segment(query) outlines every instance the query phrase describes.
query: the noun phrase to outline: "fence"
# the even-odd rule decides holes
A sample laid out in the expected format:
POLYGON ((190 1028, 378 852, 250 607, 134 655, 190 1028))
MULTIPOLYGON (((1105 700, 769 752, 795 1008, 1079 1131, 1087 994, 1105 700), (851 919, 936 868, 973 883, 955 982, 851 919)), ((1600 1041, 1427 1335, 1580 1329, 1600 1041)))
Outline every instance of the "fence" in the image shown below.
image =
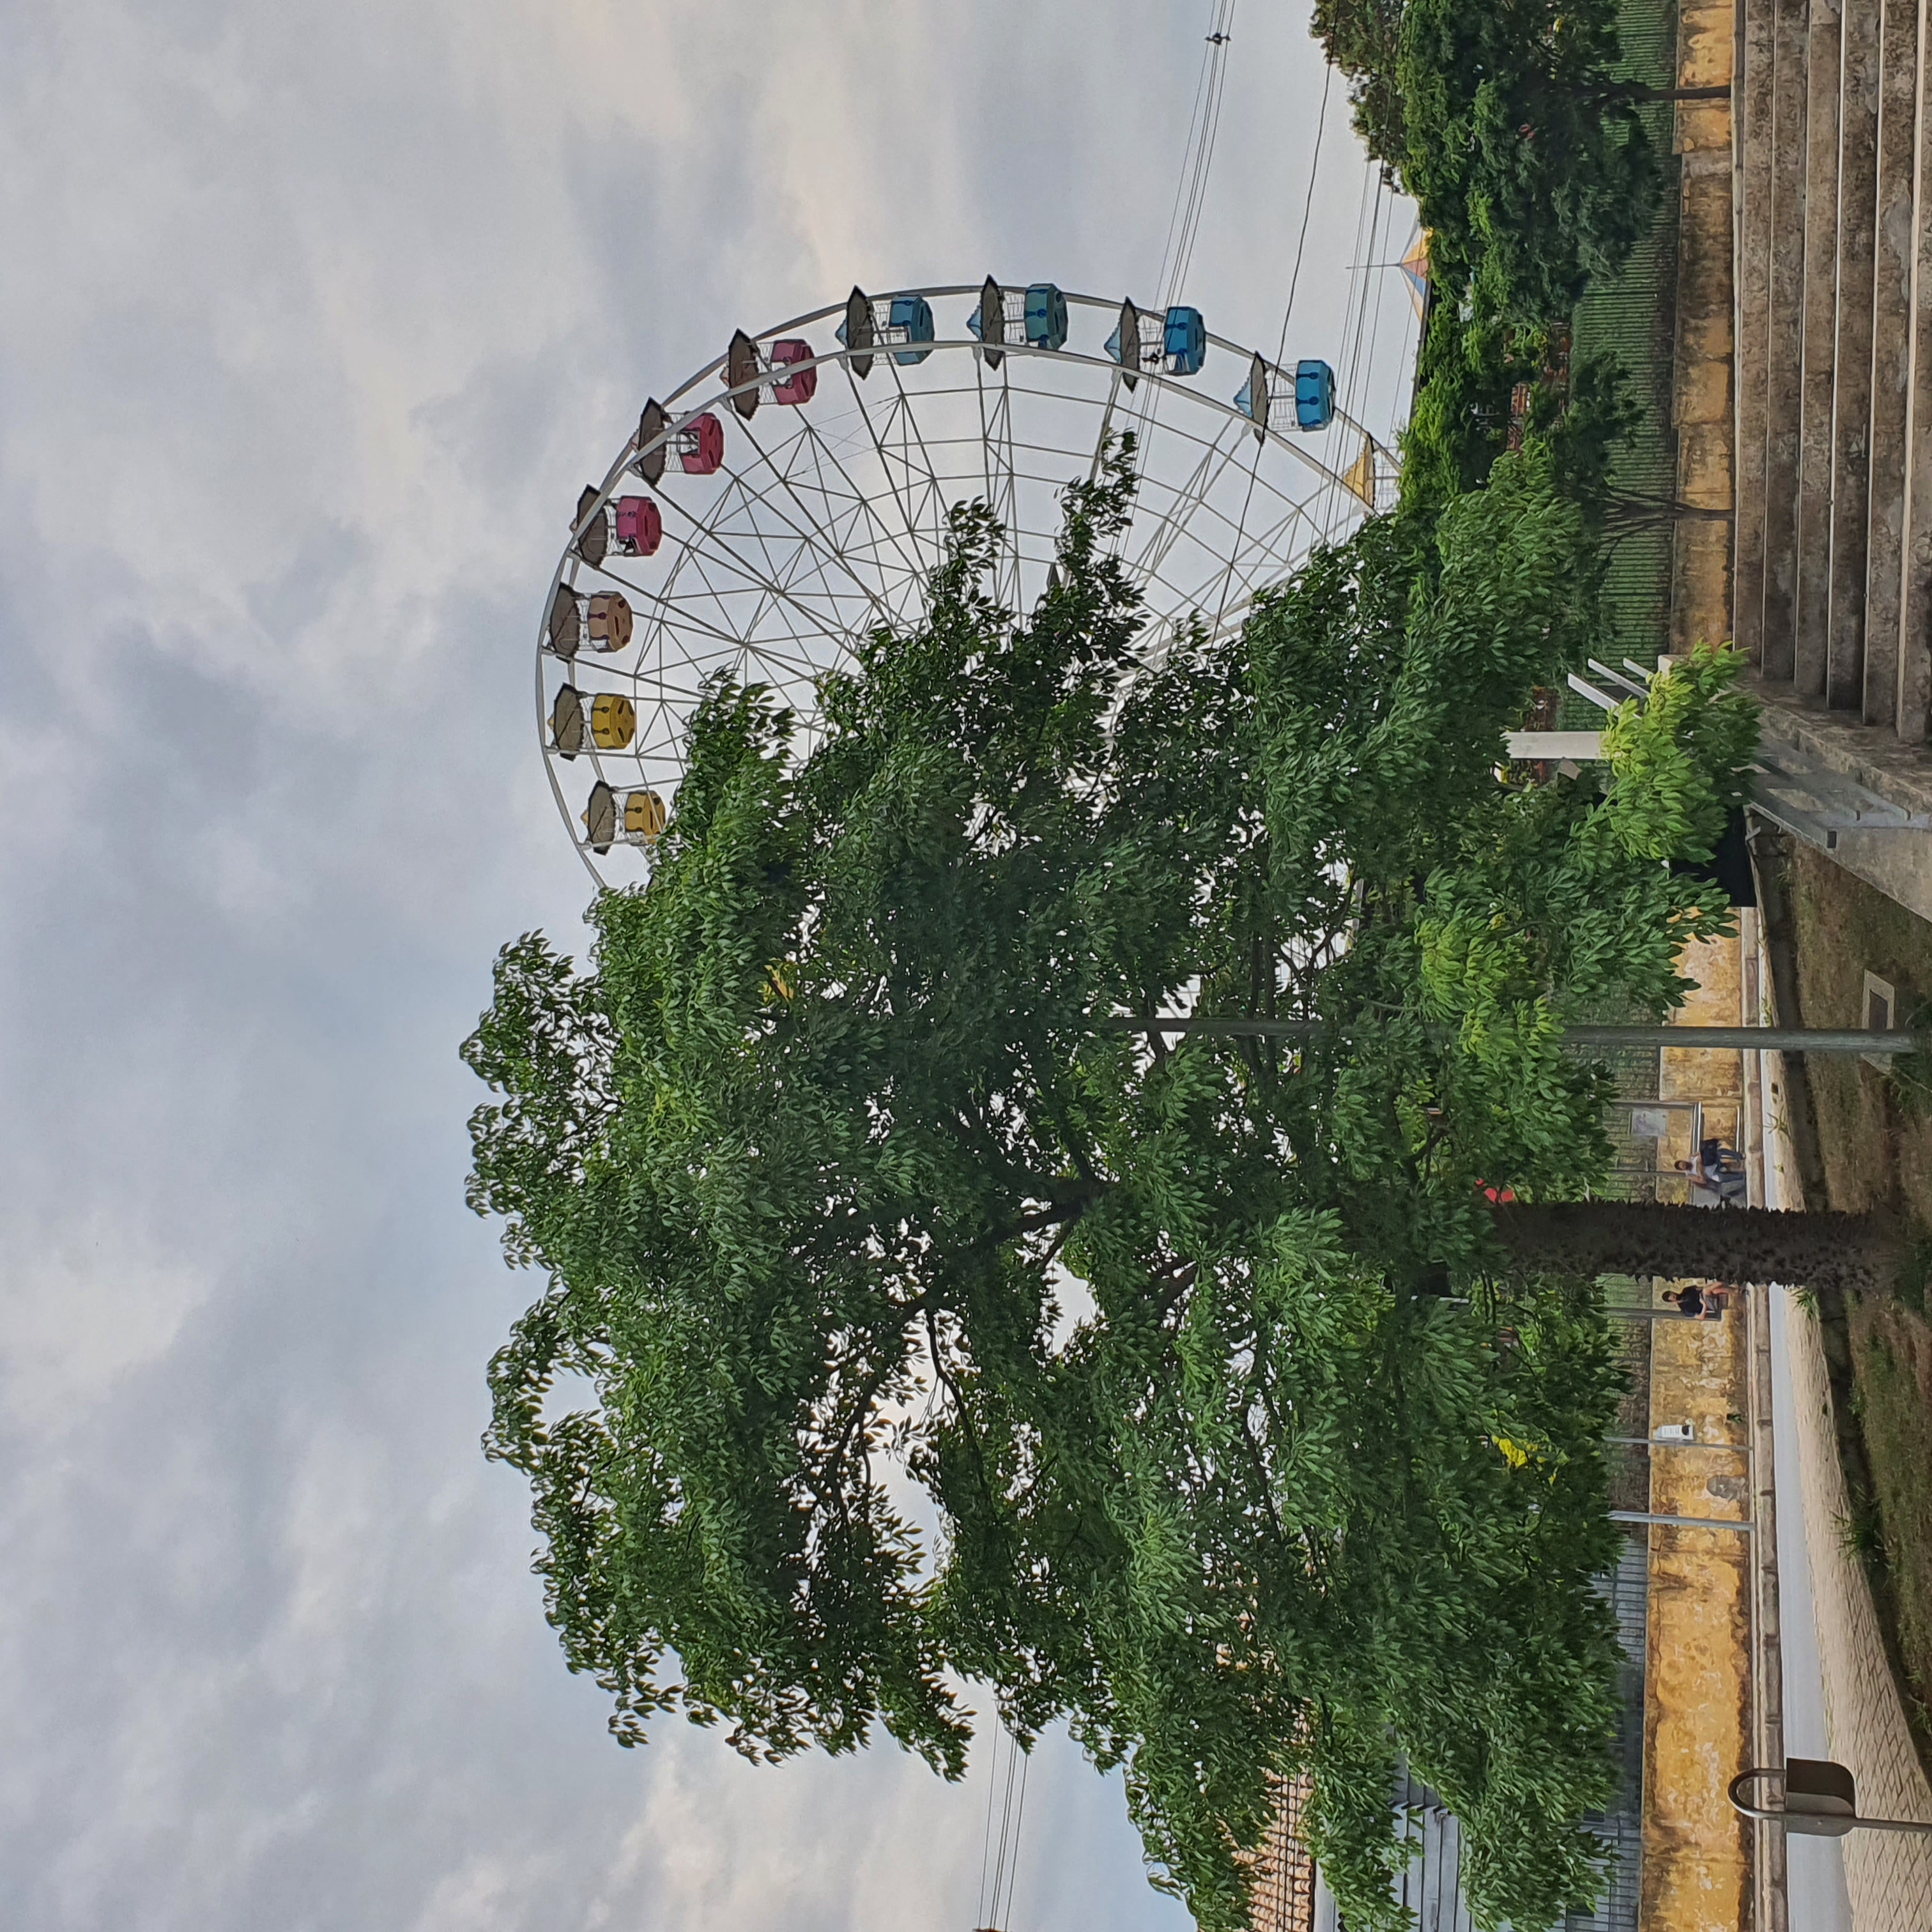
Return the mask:
MULTIPOLYGON (((1674 144, 1674 107, 1661 102, 1639 110, 1658 162, 1658 194, 1652 225, 1618 274, 1594 282, 1577 306, 1573 323, 1572 364, 1588 355, 1610 352, 1621 358, 1643 416, 1611 463, 1611 487, 1619 494, 1664 502, 1675 498, 1677 465, 1672 414, 1680 170, 1674 144)), ((1670 630, 1673 530, 1666 524, 1628 530, 1612 549, 1604 586, 1604 605, 1618 652, 1647 663, 1667 648, 1670 630)), ((1618 14, 1624 74, 1632 81, 1665 88, 1675 86, 1677 22, 1673 0, 1626 0, 1618 14)), ((1564 707, 1564 729, 1595 729, 1601 715, 1574 694, 1564 707)))
MULTIPOLYGON (((1594 1909, 1568 1914, 1563 1922, 1564 1932, 1639 1932, 1642 1842, 1642 1796, 1648 1565, 1646 1540, 1640 1535, 1628 1538, 1616 1567, 1598 1585, 1612 1606, 1625 1658, 1619 1674, 1619 1714, 1616 1745, 1619 1790, 1610 1809, 1588 1821, 1605 1844, 1604 1891, 1594 1909)), ((1419 1932, 1474 1932, 1474 1923, 1462 1890, 1460 1825, 1436 1794, 1426 1786, 1406 1777, 1397 1796, 1412 1856, 1396 1882, 1397 1895, 1419 1932)))

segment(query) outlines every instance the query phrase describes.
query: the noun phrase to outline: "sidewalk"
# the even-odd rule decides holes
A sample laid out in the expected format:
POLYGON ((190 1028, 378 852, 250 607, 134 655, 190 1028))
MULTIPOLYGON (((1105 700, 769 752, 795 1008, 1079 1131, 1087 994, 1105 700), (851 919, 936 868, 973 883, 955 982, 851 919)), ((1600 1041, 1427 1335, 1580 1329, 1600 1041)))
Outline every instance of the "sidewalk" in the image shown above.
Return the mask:
MULTIPOLYGON (((1786 1592, 1784 1616, 1786 1749, 1802 1756, 1820 1752, 1847 1766, 1858 1780, 1860 1810, 1870 1816, 1932 1820, 1932 1795, 1912 1746, 1862 1570, 1842 1538, 1850 1507, 1830 1425, 1826 1364, 1814 1322, 1792 1298, 1783 1297, 1782 1327, 1790 1399, 1777 1412, 1780 1489, 1786 1504, 1779 1520, 1786 1592), (1792 1635, 1799 1620, 1801 1582, 1808 1565, 1822 1703, 1822 1737, 1806 1696, 1792 1635), (1802 1515, 1803 1550, 1784 1553, 1795 1537, 1802 1515), (1798 1494, 1785 1486, 1786 1468, 1796 1462, 1798 1494)), ((1932 1924, 1932 1838, 1856 1832, 1838 1844, 1794 1840, 1790 1863, 1793 1928, 1832 1922, 1822 1916, 1814 1922, 1798 1908, 1801 1870, 1820 1908, 1828 1908, 1834 1892, 1832 1858, 1840 1858, 1851 1932, 1922 1932, 1932 1924)), ((1784 1122, 1782 1057, 1767 1052, 1762 1083, 1767 1205, 1783 1208, 1802 1200, 1784 1122)))

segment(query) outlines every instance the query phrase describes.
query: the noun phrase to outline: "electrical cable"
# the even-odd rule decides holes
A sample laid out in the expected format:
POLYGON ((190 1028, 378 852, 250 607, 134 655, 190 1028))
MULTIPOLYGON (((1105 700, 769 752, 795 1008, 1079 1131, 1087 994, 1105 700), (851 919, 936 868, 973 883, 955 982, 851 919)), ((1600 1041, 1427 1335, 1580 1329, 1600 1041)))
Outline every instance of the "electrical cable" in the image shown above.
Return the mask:
POLYGON ((1171 280, 1163 294, 1163 306, 1178 302, 1185 284, 1198 232, 1226 91, 1226 52, 1237 0, 1220 0, 1215 30, 1209 37, 1212 58, 1210 97, 1204 120, 1204 131, 1188 220, 1183 228, 1180 247, 1175 256, 1171 280))
MULTIPOLYGON (((1364 292, 1361 265, 1367 258, 1366 238, 1372 206, 1371 188, 1378 178, 1379 170, 1364 156, 1365 166, 1358 201, 1354 245, 1349 294, 1346 300, 1340 340, 1344 352, 1342 359, 1345 370, 1349 365, 1347 347, 1359 298, 1364 292)), ((1318 494, 1318 524, 1323 543, 1331 542, 1335 528, 1338 485, 1332 480, 1324 482, 1318 494)))
MULTIPOLYGON (((1376 274, 1373 314, 1368 328, 1366 350, 1354 414, 1357 422, 1365 423, 1369 414, 1372 376, 1377 364, 1383 303, 1388 286, 1388 274, 1384 268, 1376 274)), ((1373 514, 1376 490, 1374 458, 1370 455, 1367 482, 1370 494, 1369 512, 1373 514)), ((1392 232, 1395 208, 1392 194, 1388 202, 1388 222, 1383 232, 1385 246, 1392 232)))
MULTIPOLYGON (((1237 0, 1213 0, 1214 9, 1176 195, 1156 284, 1161 314, 1178 302, 1197 238, 1225 93, 1226 50, 1230 41, 1237 0)), ((1155 425, 1161 400, 1158 386, 1151 385, 1132 409, 1130 424, 1144 452, 1155 425)))
POLYGON ((1278 368, 1284 358, 1292 312, 1309 229, 1313 197, 1318 181, 1326 112, 1334 69, 1332 62, 1326 65, 1308 186, 1288 292, 1275 363, 1278 368))
MULTIPOLYGON (((1017 1742, 1009 1732, 1007 1738, 1008 1750, 998 1849, 994 1869, 992 1895, 993 1916, 985 1923, 996 1931, 1002 1922, 999 1915, 1002 1890, 1006 1888, 1009 1846, 1012 1830, 1016 1760, 1018 1754, 1017 1742)), ((997 1780, 998 1743, 996 1739, 994 1755, 995 1776, 997 1780)), ((1012 1848, 1016 1855, 1016 1843, 1012 1848)))
POLYGON ((1236 0, 1214 0, 1214 12, 1190 126, 1189 137, 1157 280, 1163 309, 1174 302, 1190 264, 1204 200, 1225 90, 1226 48, 1230 40, 1236 0))
POLYGON ((992 1819, 994 1800, 998 1787, 998 1763, 1000 1732, 996 1730, 993 1736, 992 1764, 989 1771, 987 1814, 982 1841, 982 1858, 979 1898, 976 1915, 976 1928, 985 1928, 992 1924, 987 1915, 987 1882, 992 1841, 992 1819))
POLYGON ((1197 128, 1202 120, 1201 106, 1207 90, 1217 50, 1210 44, 1208 52, 1204 55, 1190 118, 1181 170, 1156 283, 1156 289, 1165 285, 1168 264, 1171 260, 1195 147, 1197 128))
MULTIPOLYGON (((1358 423, 1366 412, 1366 398, 1374 347, 1374 329, 1370 324, 1370 281, 1365 278, 1358 284, 1361 293, 1356 318, 1354 340, 1348 351, 1348 374, 1344 384, 1344 412, 1358 423)), ((1368 262, 1372 265, 1378 262, 1377 243, 1382 232, 1388 190, 1386 183, 1378 170, 1370 230, 1368 262)), ((1374 312, 1378 323, 1383 278, 1372 268, 1364 274, 1372 274, 1376 300, 1374 312)), ((1337 499, 1337 529, 1352 512, 1351 506, 1337 499)))
POLYGON ((994 1922, 998 1927, 1010 1929, 1014 1894, 1016 1882, 1021 1838, 1030 1759, 1030 1752, 1022 1752, 1016 1738, 1012 1743, 1012 1750, 1022 1757, 1018 1796, 1013 1820, 1012 1854, 1007 1874, 1006 1898, 1004 1909, 994 1922))

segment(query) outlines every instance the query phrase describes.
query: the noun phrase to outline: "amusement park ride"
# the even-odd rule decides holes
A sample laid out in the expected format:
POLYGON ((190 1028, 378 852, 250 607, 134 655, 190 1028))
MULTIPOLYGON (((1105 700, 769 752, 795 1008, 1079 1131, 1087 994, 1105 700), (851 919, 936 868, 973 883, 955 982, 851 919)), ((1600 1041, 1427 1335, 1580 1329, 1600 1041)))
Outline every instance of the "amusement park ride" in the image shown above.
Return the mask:
POLYGON ((1096 473, 1109 442, 1132 432, 1138 485, 1120 554, 1146 600, 1148 652, 1196 615, 1214 633, 1239 626, 1256 592, 1282 577, 1316 541, 1337 534, 1393 489, 1396 460, 1336 406, 1334 370, 1319 359, 1278 367, 1208 332, 1199 309, 1181 304, 1154 310, 1064 292, 1048 282, 1009 287, 986 282, 848 298, 755 335, 735 332, 722 355, 661 400, 652 398, 603 479, 580 495, 542 622, 536 670, 540 734, 553 791, 583 860, 600 884, 636 878, 665 827, 682 769, 685 730, 703 683, 719 670, 768 685, 799 716, 801 752, 813 741, 819 681, 846 657, 853 637, 914 621, 955 505, 984 500, 1004 530, 994 591, 1017 612, 1047 589, 1066 484, 1096 473), (1212 352, 1240 362, 1244 379, 1226 401, 1194 384, 1212 352))

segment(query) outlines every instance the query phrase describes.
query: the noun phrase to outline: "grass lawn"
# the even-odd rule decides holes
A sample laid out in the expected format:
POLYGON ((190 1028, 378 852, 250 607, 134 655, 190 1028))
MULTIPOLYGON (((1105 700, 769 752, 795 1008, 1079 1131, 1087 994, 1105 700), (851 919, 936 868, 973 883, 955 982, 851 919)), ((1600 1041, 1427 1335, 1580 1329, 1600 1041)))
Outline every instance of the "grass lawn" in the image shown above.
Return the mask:
MULTIPOLYGON (((1922 1755, 1932 1738, 1932 1323, 1901 1304, 1854 1305, 1849 1316, 1855 1414, 1864 1443, 1872 1492, 1846 1532, 1865 1553, 1913 1712, 1922 1755)), ((1894 984, 1904 1015, 1932 994, 1932 926, 1809 847, 1794 847, 1790 877, 1802 1022, 1810 1027, 1862 1024, 1864 974, 1868 970, 1894 984)), ((1882 1074, 1858 1059, 1813 1055, 1807 1060, 1832 1205, 1852 1210, 1892 1202, 1932 1226, 1932 1120, 1902 1106, 1882 1074)))

